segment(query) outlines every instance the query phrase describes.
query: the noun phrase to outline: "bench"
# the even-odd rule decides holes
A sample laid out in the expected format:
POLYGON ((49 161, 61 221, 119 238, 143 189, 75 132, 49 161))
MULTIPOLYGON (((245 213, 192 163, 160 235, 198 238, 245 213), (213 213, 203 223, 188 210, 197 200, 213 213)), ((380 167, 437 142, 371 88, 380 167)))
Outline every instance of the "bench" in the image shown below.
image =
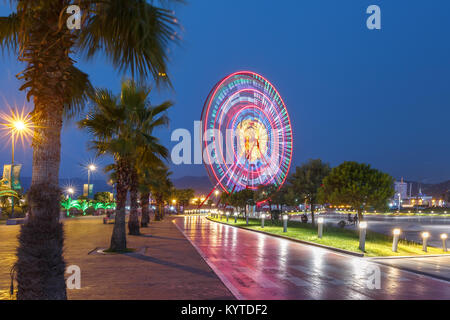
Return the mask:
POLYGON ((115 223, 115 213, 114 213, 112 214, 111 214, 103 218, 103 224, 106 224, 115 223))

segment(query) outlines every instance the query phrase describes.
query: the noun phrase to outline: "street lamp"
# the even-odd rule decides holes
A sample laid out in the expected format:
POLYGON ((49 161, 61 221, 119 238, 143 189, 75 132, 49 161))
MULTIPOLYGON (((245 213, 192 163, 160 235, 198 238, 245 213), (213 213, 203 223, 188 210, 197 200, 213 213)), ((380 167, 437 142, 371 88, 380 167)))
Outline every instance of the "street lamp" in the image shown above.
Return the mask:
POLYGON ((401 230, 398 228, 397 228, 393 230, 393 236, 394 234, 392 249, 393 252, 397 252, 399 239, 399 235, 401 234, 401 230))
POLYGON ((226 221, 228 224, 230 212, 226 212, 226 221))
POLYGON ((238 214, 236 211, 234 214, 234 222, 236 225, 237 221, 238 214))
POLYGON ((440 237, 442 241, 443 251, 446 252, 447 252, 447 246, 446 242, 448 237, 448 235, 444 233, 440 235, 440 237))
POLYGON ((364 222, 360 222, 359 227, 360 231, 359 244, 359 249, 364 252, 365 250, 366 231, 367 227, 367 222, 363 221, 364 222))
POLYGON ((284 216, 283 214, 283 232, 285 233, 287 232, 287 228, 288 216, 286 213, 284 216))
POLYGON ((88 164, 88 177, 87 192, 87 196, 89 199, 90 191, 89 193, 90 189, 90 176, 92 171, 93 173, 96 169, 96 166, 94 164, 90 164, 89 166, 88 164))
POLYGON ((264 223, 265 215, 263 212, 261 215, 261 228, 264 228, 264 223))
MULTIPOLYGON (((17 138, 21 139, 23 144, 23 140, 31 135, 33 126, 31 117, 29 113, 25 113, 24 108, 20 113, 17 109, 15 110, 10 110, 10 115, 5 115, 5 114, 0 117, 6 122, 1 124, 8 130, 11 135, 12 148, 12 152, 11 175, 11 189, 15 190, 12 179, 13 179, 14 166, 15 144, 17 138)), ((14 218, 14 197, 11 197, 12 208, 11 209, 11 218, 14 218)))
POLYGON ((68 194, 70 194, 71 197, 74 193, 74 189, 71 187, 70 187, 66 190, 68 194))
POLYGON ((424 232, 420 235, 422 235, 423 243, 423 251, 426 252, 427 252, 427 245, 428 239, 430 236, 429 232, 424 232))
POLYGON ((322 238, 323 232, 323 227, 324 219, 323 217, 319 217, 318 220, 318 238, 322 238))

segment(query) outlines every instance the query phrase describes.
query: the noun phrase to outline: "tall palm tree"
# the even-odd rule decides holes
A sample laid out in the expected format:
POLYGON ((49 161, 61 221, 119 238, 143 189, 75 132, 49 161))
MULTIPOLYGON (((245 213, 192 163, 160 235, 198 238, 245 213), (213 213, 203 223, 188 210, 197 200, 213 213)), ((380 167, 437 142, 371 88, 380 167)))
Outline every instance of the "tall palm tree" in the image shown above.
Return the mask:
POLYGON ((165 201, 169 198, 173 185, 170 179, 171 173, 166 166, 161 166, 159 169, 154 171, 152 182, 150 185, 151 193, 155 200, 158 207, 158 209, 155 215, 155 220, 158 221, 162 220, 164 217, 164 205, 165 201))
POLYGON ((60 190, 58 184, 60 157, 60 135, 64 114, 69 115, 77 113, 82 107, 87 95, 92 89, 87 74, 77 69, 71 54, 79 54, 92 58, 102 51, 115 67, 122 71, 131 71, 132 75, 151 76, 157 81, 168 81, 168 77, 159 77, 160 73, 166 75, 167 48, 170 42, 176 38, 175 29, 177 22, 171 11, 153 5, 144 0, 80 0, 76 2, 82 9, 82 24, 80 30, 72 31, 67 28, 65 23, 68 16, 66 11, 72 0, 10 0, 16 10, 7 17, 0 17, 0 46, 17 55, 19 60, 25 64, 25 69, 16 76, 24 83, 20 89, 26 91, 28 99, 33 98, 35 130, 33 141, 33 163, 32 184, 28 193, 30 216, 27 223, 22 226, 19 238, 17 269, 18 299, 66 299, 66 290, 64 278, 65 266, 62 254, 63 248, 63 228, 59 221, 59 198, 60 190))
POLYGON ((152 135, 154 129, 161 126, 167 125, 169 121, 168 117, 164 114, 173 104, 169 101, 165 102, 157 106, 151 106, 148 96, 151 91, 149 87, 142 84, 138 85, 133 81, 125 81, 122 86, 121 97, 121 102, 128 111, 127 118, 132 126, 139 129, 143 134, 137 134, 133 136, 133 141, 136 150, 130 159, 130 168, 131 172, 129 189, 130 193, 130 215, 128 223, 129 234, 134 235, 140 235, 138 211, 138 188, 139 184, 138 177, 138 171, 140 167, 159 164, 161 157, 166 159, 168 155, 168 151, 165 147, 161 146, 158 142, 152 135))
POLYGON ((166 115, 160 115, 171 106, 169 101, 153 108, 147 101, 149 87, 143 86, 138 86, 132 81, 123 81, 120 97, 113 96, 108 90, 98 89, 93 100, 94 108, 87 118, 79 122, 79 126, 88 130, 95 138, 90 147, 98 152, 99 156, 107 154, 112 155, 115 163, 106 169, 114 170, 117 192, 117 200, 116 217, 111 242, 110 249, 114 251, 122 251, 126 249, 125 221, 125 205, 128 192, 129 190, 131 203, 130 209, 129 228, 129 234, 139 234, 139 224, 137 212, 137 197, 138 183, 137 164, 152 161, 161 157, 167 157, 168 152, 166 148, 159 144, 159 140, 152 135, 154 128, 167 123, 166 115))
POLYGON ((158 184, 158 180, 160 176, 159 172, 166 169, 165 165, 160 161, 154 163, 148 162, 142 164, 145 164, 137 167, 138 175, 141 211, 141 227, 148 227, 148 223, 150 222, 149 201, 150 195, 152 190, 152 186, 158 184))

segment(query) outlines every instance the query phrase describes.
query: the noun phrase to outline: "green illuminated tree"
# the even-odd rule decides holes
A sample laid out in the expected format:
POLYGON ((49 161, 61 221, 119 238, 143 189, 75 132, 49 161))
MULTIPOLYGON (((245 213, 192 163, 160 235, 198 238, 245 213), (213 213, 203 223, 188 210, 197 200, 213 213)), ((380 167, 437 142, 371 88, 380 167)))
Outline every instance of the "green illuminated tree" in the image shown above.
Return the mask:
POLYGON ((76 207, 74 206, 78 204, 77 200, 72 200, 69 196, 68 198, 62 201, 61 200, 61 205, 66 211, 66 215, 69 216, 70 214, 70 209, 76 207))
POLYGON ((25 64, 25 69, 16 76, 24 83, 20 89, 27 91, 27 97, 34 100, 33 118, 35 126, 33 144, 33 162, 32 185, 28 192, 30 211, 28 222, 22 226, 19 239, 17 268, 18 299, 66 299, 66 289, 64 277, 65 263, 62 256, 63 248, 63 228, 58 219, 60 207, 59 200, 60 189, 58 185, 60 158, 60 136, 64 114, 69 116, 78 112, 86 100, 86 96, 92 88, 87 74, 76 68, 74 57, 79 56, 92 58, 103 52, 113 66, 123 72, 130 71, 132 75, 152 76, 158 83, 169 80, 166 75, 167 50, 169 43, 176 38, 175 30, 177 22, 171 11, 141 0, 85 0, 73 2, 81 7, 81 28, 77 30, 69 30, 66 26, 66 21, 69 17, 66 11, 72 0, 15 0, 10 3, 15 6, 15 11, 8 16, 0 18, 0 46, 17 55, 18 59, 25 64), (42 241, 37 241, 37 235, 42 235, 42 241))

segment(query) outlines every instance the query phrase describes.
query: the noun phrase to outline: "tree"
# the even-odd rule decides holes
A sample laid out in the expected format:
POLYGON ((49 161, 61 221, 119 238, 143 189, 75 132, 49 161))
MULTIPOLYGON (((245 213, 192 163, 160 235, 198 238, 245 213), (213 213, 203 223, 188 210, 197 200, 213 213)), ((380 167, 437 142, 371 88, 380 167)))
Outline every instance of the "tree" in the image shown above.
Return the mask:
POLYGON ((76 200, 72 200, 69 196, 68 198, 61 201, 61 205, 66 211, 66 215, 69 216, 70 214, 70 209, 75 207, 75 206, 78 202, 76 200))
POLYGON ((385 205, 388 200, 394 195, 393 178, 389 175, 372 168, 367 164, 362 164, 355 162, 345 162, 337 167, 333 168, 328 176, 323 181, 323 186, 320 190, 319 197, 323 203, 328 203, 332 205, 351 205, 358 213, 359 220, 363 219, 363 211, 370 207, 377 207, 385 205))
POLYGON ((289 187, 293 190, 295 194, 304 199, 310 204, 311 208, 312 223, 315 224, 314 211, 314 204, 317 203, 317 198, 319 190, 322 184, 323 180, 330 172, 330 166, 319 159, 311 159, 306 163, 301 166, 296 168, 295 172, 291 175, 288 181, 289 183, 289 187))
POLYGON ((83 215, 86 215, 86 210, 90 207, 90 203, 88 201, 84 200, 78 200, 74 203, 73 207, 77 209, 82 211, 83 215))
POLYGON ((244 189, 237 192, 232 193, 230 197, 230 204, 235 207, 240 209, 238 210, 244 209, 244 215, 246 218, 247 214, 247 205, 253 205, 255 201, 255 193, 253 190, 249 189, 244 189))
POLYGON ((130 197, 130 215, 128 223, 129 235, 140 235, 139 225, 138 210, 138 194, 139 182, 138 171, 143 167, 147 167, 151 165, 157 166, 162 159, 167 159, 168 155, 168 150, 160 144, 158 139, 152 135, 154 130, 159 127, 168 125, 170 119, 164 114, 173 104, 169 100, 160 105, 152 106, 149 100, 150 88, 144 84, 137 84, 133 81, 124 81, 122 85, 121 98, 121 102, 127 111, 127 116, 126 120, 134 129, 130 138, 135 146, 135 152, 129 156, 130 164, 130 183, 129 187, 130 197))
POLYGON ((176 191, 177 197, 177 203, 181 206, 183 206, 183 208, 189 205, 190 201, 194 198, 195 195, 195 191, 192 189, 177 189, 177 193, 176 191))
POLYGON ((21 227, 16 263, 18 287, 17 299, 67 299, 64 275, 66 265, 62 256, 64 239, 62 226, 59 220, 59 198, 60 190, 58 185, 60 158, 60 136, 64 115, 69 116, 78 112, 82 107, 88 94, 92 89, 88 75, 75 67, 76 61, 71 57, 72 53, 92 58, 98 54, 104 52, 113 65, 121 71, 131 71, 132 76, 139 75, 146 76, 151 74, 157 83, 169 81, 167 76, 160 77, 166 74, 167 48, 170 42, 176 38, 177 21, 170 10, 156 7, 146 1, 138 0, 88 0, 75 2, 81 7, 82 17, 82 25, 80 30, 72 31, 66 27, 65 22, 68 17, 66 10, 72 1, 66 0, 43 0, 37 1, 18 0, 10 2, 16 4, 16 11, 0 19, 0 46, 14 53, 27 67, 16 76, 24 83, 19 90, 26 90, 28 100, 32 97, 34 101, 33 120, 35 125, 33 141, 33 161, 32 184, 28 192, 30 214, 27 223, 21 227))
POLYGON ((150 185, 151 193, 156 202, 158 209, 155 215, 155 220, 158 221, 162 220, 164 216, 164 205, 165 201, 170 201, 171 190, 173 187, 170 177, 171 173, 166 166, 162 166, 157 170, 155 170, 154 177, 152 184, 150 185))
POLYGON ((165 171, 167 170, 162 161, 158 161, 153 163, 149 162, 142 163, 142 165, 138 167, 138 189, 140 194, 141 214, 141 227, 148 227, 148 224, 150 221, 149 202, 150 194, 154 185, 156 189, 159 182, 158 179, 162 175, 161 171, 165 171))
POLYGON ((110 201, 111 200, 110 197, 111 193, 109 192, 97 192, 94 196, 94 200, 95 200, 99 202, 106 203, 110 201))

